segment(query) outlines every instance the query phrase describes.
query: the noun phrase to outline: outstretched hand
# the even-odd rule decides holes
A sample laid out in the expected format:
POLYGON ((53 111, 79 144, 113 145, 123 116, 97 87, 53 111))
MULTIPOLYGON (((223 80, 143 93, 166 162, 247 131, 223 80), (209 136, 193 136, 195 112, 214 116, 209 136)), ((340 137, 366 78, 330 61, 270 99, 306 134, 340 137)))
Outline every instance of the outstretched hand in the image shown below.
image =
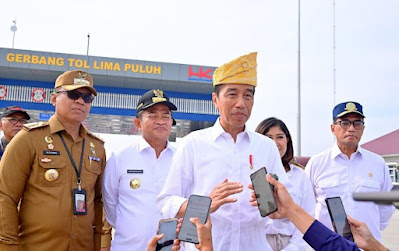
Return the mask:
POLYGON ((228 196, 239 193, 243 191, 243 184, 239 182, 229 182, 227 178, 224 181, 219 184, 211 191, 210 198, 212 199, 212 203, 210 209, 210 213, 212 213, 216 211, 221 205, 228 203, 233 203, 237 201, 237 199, 235 198, 231 198, 228 196))

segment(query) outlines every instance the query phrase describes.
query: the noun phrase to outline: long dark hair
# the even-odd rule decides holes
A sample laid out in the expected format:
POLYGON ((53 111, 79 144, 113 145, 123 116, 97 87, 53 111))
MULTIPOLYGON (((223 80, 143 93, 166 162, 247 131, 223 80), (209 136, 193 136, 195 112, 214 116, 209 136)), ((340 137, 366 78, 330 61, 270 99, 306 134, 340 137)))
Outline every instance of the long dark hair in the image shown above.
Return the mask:
POLYGON ((289 170, 290 168, 289 163, 293 160, 294 156, 294 152, 292 140, 290 133, 287 127, 284 122, 274 117, 270 117, 262 121, 257 127, 255 131, 266 136, 271 127, 277 126, 283 131, 287 139, 287 148, 286 152, 282 158, 281 157, 283 166, 289 170))

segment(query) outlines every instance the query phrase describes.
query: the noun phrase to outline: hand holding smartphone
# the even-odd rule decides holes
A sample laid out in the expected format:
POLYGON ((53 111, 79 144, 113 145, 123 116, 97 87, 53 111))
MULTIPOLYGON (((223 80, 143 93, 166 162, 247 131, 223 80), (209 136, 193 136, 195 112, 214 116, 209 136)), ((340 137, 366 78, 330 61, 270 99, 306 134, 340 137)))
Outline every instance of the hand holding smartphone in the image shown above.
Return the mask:
POLYGON ((197 231, 196 227, 190 220, 190 218, 198 217, 202 224, 205 224, 209 214, 210 206, 212 201, 210 197, 204 196, 195 195, 191 195, 188 202, 183 219, 181 228, 178 237, 179 240, 192 243, 197 244, 199 243, 197 231))
POLYGON ((250 176, 256 197, 256 198, 258 205, 259 210, 262 217, 265 217, 270 214, 277 211, 278 210, 276 202, 273 193, 272 187, 268 181, 266 180, 266 176, 267 172, 265 167, 262 167, 262 168, 255 172, 250 175, 250 176))
POLYGON ((346 239, 352 241, 354 241, 353 237, 348 220, 347 219, 347 215, 346 215, 342 201, 340 197, 333 197, 331 198, 327 198, 325 199, 327 206, 335 232, 339 234, 345 238, 346 239))
POLYGON ((170 219, 163 219, 159 221, 158 234, 164 234, 164 236, 162 239, 158 240, 157 251, 159 250, 164 251, 172 251, 173 243, 177 236, 177 232, 176 231, 178 223, 178 221, 175 217, 170 219))

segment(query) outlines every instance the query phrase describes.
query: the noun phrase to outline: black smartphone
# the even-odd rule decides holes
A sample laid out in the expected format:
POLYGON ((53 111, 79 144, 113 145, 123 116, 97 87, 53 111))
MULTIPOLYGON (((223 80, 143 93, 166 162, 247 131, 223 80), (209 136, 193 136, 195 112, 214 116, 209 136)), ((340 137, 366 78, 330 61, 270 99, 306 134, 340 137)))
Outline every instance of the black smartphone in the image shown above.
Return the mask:
POLYGON ((267 172, 265 167, 263 167, 258 170, 250 175, 250 176, 256 197, 258 205, 259 210, 262 217, 265 217, 270 214, 277 211, 278 210, 276 202, 274 198, 272 187, 268 181, 266 180, 266 176, 267 172))
POLYGON ((204 196, 195 195, 191 195, 188 202, 183 219, 180 231, 178 237, 179 240, 192 243, 197 244, 199 243, 196 226, 190 221, 190 218, 198 217, 202 224, 206 223, 208 217, 211 204, 212 201, 210 197, 204 196))
POLYGON ((159 250, 164 251, 172 251, 173 243, 177 236, 177 232, 176 231, 178 223, 178 221, 175 217, 170 219, 163 219, 159 221, 158 232, 158 234, 164 234, 164 236, 162 239, 158 240, 158 244, 157 251, 159 250))
POLYGON ((331 198, 327 198, 325 199, 327 206, 335 232, 339 234, 348 240, 353 241, 354 241, 353 236, 351 232, 350 226, 346 215, 342 201, 340 197, 333 197, 331 198))

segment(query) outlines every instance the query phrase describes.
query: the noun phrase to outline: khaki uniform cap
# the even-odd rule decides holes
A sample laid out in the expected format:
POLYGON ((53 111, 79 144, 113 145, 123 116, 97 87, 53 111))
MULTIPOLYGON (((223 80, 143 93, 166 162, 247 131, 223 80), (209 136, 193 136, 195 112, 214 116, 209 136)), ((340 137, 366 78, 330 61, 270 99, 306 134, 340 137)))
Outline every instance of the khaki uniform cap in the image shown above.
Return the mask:
POLYGON ((60 75, 57 79, 55 83, 55 88, 60 87, 62 86, 64 89, 70 91, 70 90, 74 90, 80 88, 85 88, 83 87, 89 88, 94 95, 97 96, 97 91, 94 89, 93 84, 93 80, 92 76, 88 73, 80 70, 73 70, 71 71, 67 71, 60 75))

